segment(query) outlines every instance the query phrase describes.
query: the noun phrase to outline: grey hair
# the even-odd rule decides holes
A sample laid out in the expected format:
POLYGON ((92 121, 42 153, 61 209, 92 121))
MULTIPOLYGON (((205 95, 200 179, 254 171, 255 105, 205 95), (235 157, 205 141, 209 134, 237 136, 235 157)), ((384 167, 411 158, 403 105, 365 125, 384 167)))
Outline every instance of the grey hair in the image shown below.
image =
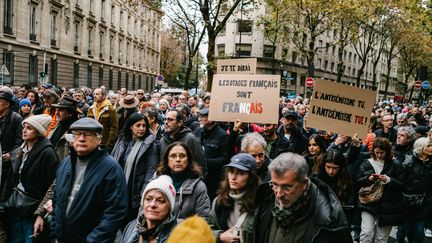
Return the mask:
POLYGON ((414 129, 410 126, 403 126, 398 128, 398 133, 403 132, 407 133, 408 141, 414 141, 416 137, 415 138, 415 134, 416 134, 414 129))
POLYGON ((397 119, 407 119, 407 114, 405 113, 401 113, 397 115, 397 119))
POLYGON ((263 136, 258 133, 254 132, 255 133, 247 133, 243 138, 241 144, 241 151, 246 152, 247 152, 248 149, 250 147, 248 146, 259 145, 263 146, 264 150, 266 148, 267 144, 263 136))
POLYGON ((303 157, 298 154, 297 154, 289 152, 287 153, 283 153, 278 156, 274 159, 273 160, 268 167, 269 171, 274 173, 279 176, 281 176, 287 172, 288 171, 292 170, 295 172, 297 181, 300 181, 306 178, 307 178, 308 170, 308 166, 306 161, 303 157))
POLYGON ((430 143, 430 139, 427 137, 419 137, 415 142, 413 146, 413 153, 418 157, 420 157, 422 154, 423 149, 429 145, 430 143))

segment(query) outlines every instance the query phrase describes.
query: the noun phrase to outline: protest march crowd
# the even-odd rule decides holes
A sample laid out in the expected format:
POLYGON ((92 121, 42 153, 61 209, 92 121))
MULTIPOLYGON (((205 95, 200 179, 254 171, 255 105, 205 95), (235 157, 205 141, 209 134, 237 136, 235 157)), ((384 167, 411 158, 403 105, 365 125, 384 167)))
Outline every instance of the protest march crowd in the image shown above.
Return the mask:
POLYGON ((217 122, 209 120, 211 93, 190 97, 187 91, 177 95, 166 94, 158 92, 146 93, 141 89, 130 91, 123 88, 116 93, 103 87, 96 88, 62 89, 48 84, 33 88, 25 85, 20 87, 0 86, 0 139, 2 156, 0 162, 0 242, 105 242, 144 243, 179 242, 304 243, 387 242, 392 228, 397 229, 396 237, 398 242, 422 243, 426 237, 432 237, 432 130, 432 107, 408 103, 378 102, 374 105, 366 138, 360 140, 357 134, 339 134, 307 127, 309 101, 300 97, 293 99, 280 98, 278 124, 246 123, 238 119, 234 122, 217 122))

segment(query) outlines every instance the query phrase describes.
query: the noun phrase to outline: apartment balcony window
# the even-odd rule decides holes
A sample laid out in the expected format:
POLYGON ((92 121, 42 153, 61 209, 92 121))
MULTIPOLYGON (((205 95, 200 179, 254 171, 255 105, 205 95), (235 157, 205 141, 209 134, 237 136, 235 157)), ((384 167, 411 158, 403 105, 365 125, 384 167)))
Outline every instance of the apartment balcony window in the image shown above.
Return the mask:
POLYGON ((88 55, 91 56, 92 56, 93 46, 93 27, 89 27, 88 30, 88 55))
POLYGON ((79 22, 75 22, 74 25, 73 42, 74 48, 74 52, 79 52, 80 36, 80 24, 79 22))
POLYGON ((251 55, 252 48, 252 44, 236 44, 236 51, 238 56, 243 57, 250 57, 251 55))
POLYGON ((268 58, 273 58, 273 51, 274 49, 272 45, 264 45, 263 50, 263 57, 268 58))
POLYGON ((104 32, 100 32, 99 37, 100 42, 99 43, 99 58, 103 60, 104 56, 104 42, 105 34, 104 32))
POLYGON ((56 12, 52 12, 51 15, 51 46, 56 46, 57 34, 57 14, 56 12))
POLYGON ((29 37, 31 41, 36 41, 37 35, 37 24, 38 26, 37 17, 37 5, 35 4, 31 4, 30 9, 30 25, 29 23, 30 30, 29 37))
POLYGON ((252 20, 239 20, 237 23, 237 32, 242 33, 251 33, 252 31, 252 20))
POLYGON ((5 0, 4 3, 4 32, 7 34, 13 34, 13 15, 14 17, 13 10, 14 10, 13 7, 14 0, 5 0))

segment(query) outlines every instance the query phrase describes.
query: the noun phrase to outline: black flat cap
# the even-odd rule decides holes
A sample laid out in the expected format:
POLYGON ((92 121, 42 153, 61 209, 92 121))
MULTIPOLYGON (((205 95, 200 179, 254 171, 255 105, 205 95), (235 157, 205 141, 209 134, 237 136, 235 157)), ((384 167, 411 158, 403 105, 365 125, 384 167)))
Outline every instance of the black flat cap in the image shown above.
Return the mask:
POLYGON ((102 134, 103 127, 100 123, 95 120, 91 118, 81 118, 73 123, 70 127, 69 130, 85 130, 94 131, 100 134, 102 134))

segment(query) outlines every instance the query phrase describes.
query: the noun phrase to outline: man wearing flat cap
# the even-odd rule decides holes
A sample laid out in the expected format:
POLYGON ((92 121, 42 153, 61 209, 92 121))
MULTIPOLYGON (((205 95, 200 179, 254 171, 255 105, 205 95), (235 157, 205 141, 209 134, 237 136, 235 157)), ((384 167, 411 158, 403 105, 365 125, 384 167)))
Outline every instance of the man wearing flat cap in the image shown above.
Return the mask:
POLYGON ((99 148, 103 126, 92 118, 82 118, 73 123, 69 128, 73 136, 71 155, 62 161, 57 172, 57 183, 53 199, 54 219, 52 227, 54 237, 60 242, 114 242, 117 230, 121 227, 128 210, 127 187, 122 168, 107 151, 99 148))
MULTIPOLYGON (((0 161, 0 204, 3 204, 9 197, 12 191, 10 186, 7 186, 8 179, 12 178, 12 168, 10 160, 11 156, 10 152, 14 150, 19 147, 22 143, 22 120, 21 116, 17 113, 11 110, 11 107, 15 105, 12 92, 9 92, 5 90, 0 90, 0 134, 1 150, 2 158, 0 161)), ((6 241, 4 230, 2 224, 3 213, 0 211, 0 243, 2 240, 6 241)))
POLYGON ((195 130, 194 134, 200 141, 202 146, 204 150, 204 156, 206 160, 208 173, 205 179, 205 181, 210 199, 213 200, 216 196, 216 194, 221 177, 222 169, 224 165, 228 162, 227 154, 228 148, 227 150, 228 137, 226 133, 215 121, 211 121, 208 119, 209 111, 206 107, 198 111, 200 127, 195 130))

